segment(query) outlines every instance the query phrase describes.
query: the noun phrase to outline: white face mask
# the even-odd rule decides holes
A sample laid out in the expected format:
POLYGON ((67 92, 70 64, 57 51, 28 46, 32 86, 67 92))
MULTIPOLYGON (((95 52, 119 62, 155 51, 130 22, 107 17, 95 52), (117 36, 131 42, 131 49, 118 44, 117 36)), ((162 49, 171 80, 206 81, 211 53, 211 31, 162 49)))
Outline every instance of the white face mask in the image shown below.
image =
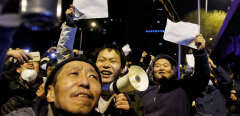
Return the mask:
POLYGON ((26 69, 22 71, 21 75, 22 79, 28 82, 34 81, 37 77, 37 75, 38 75, 36 71, 31 69, 26 69))
POLYGON ((47 63, 45 63, 41 65, 41 68, 42 70, 46 70, 47 68, 47 63))

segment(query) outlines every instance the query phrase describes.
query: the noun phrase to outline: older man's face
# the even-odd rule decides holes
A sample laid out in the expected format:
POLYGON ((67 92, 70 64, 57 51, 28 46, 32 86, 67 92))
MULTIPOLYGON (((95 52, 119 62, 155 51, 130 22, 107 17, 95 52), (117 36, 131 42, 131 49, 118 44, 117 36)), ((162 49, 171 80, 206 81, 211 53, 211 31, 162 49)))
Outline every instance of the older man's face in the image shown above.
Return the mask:
POLYGON ((98 101, 101 91, 101 85, 99 80, 100 76, 96 71, 93 66, 85 62, 81 61, 71 61, 63 66, 59 73, 57 75, 57 80, 54 89, 50 89, 49 91, 54 93, 53 95, 55 107, 74 114, 87 114, 93 110, 95 106, 98 101))

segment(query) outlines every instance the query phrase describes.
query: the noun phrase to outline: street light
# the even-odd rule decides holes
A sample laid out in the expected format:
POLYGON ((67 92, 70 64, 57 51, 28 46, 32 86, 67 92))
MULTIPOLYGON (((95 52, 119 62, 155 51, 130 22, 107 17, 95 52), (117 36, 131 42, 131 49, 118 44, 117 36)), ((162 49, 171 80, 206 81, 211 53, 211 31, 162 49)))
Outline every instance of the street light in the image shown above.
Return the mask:
POLYGON ((97 25, 95 21, 94 21, 92 22, 91 22, 90 26, 91 24, 91 27, 95 28, 97 25))

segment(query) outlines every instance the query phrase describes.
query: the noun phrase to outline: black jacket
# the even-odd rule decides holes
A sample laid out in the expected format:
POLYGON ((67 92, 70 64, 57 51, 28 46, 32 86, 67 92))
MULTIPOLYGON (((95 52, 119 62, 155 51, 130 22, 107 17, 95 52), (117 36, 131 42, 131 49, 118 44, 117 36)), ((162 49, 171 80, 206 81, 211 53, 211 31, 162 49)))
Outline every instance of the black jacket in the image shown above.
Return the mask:
MULTIPOLYGON (((198 53, 194 54, 195 56, 195 72, 193 77, 187 77, 183 79, 179 80, 173 79, 177 77, 172 77, 172 79, 170 80, 166 80, 159 85, 158 84, 149 86, 149 88, 145 91, 140 93, 141 98, 144 104, 144 108, 147 116, 189 116, 191 111, 191 104, 192 100, 196 98, 200 93, 200 92, 204 90, 205 86, 207 86, 209 78, 209 70, 208 59, 207 55, 205 51, 199 51, 198 53)), ((151 67, 153 70, 153 65, 151 67)), ((153 61, 155 62, 157 59, 153 61)))
POLYGON ((217 83, 216 84, 214 80, 211 80, 213 84, 212 85, 208 85, 202 93, 196 99, 196 107, 195 105, 196 111, 195 116, 203 116, 207 115, 216 116, 227 116, 226 109, 226 105, 225 101, 229 98, 231 89, 232 89, 232 80, 229 76, 229 75, 222 67, 218 66, 216 67, 218 68, 214 69, 214 74, 217 81, 217 83))
MULTIPOLYGON (((34 103, 32 107, 28 107, 22 108, 16 111, 14 111, 10 113, 7 115, 5 116, 61 116, 58 113, 58 111, 51 107, 51 105, 47 103, 48 102, 44 99, 39 99, 35 102, 37 103, 34 103), (53 111, 53 114, 49 113, 49 111, 53 111)), ((90 116, 101 116, 101 114, 95 111, 93 111, 90 116)))
POLYGON ((30 86, 29 87, 29 88, 26 87, 24 82, 22 81, 20 81, 19 77, 20 75, 16 72, 16 68, 15 65, 11 64, 5 64, 4 70, 2 76, 0 80, 0 90, 2 94, 1 93, 0 102, 0 107, 1 115, 5 115, 10 112, 24 107, 28 107, 32 106, 33 101, 36 97, 36 92, 39 86, 42 82, 39 79, 41 78, 37 77, 36 83, 30 86))

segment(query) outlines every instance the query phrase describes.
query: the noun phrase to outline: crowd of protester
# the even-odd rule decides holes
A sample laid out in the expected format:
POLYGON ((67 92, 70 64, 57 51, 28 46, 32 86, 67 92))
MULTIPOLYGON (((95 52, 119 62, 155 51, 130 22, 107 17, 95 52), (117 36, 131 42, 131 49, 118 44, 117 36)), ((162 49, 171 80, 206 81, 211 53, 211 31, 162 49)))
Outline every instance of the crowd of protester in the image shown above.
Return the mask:
POLYGON ((122 46, 113 44, 104 46, 93 53, 95 55, 81 54, 78 50, 74 50, 74 41, 77 28, 72 18, 74 6, 71 6, 66 12, 67 21, 62 24, 62 29, 58 44, 52 47, 41 56, 39 52, 29 53, 21 49, 7 49, 5 60, 0 81, 1 96, 0 99, 0 115, 5 116, 64 116, 68 115, 97 116, 182 116, 228 116, 240 114, 239 106, 240 92, 239 74, 232 74, 231 70, 222 68, 220 65, 215 65, 213 61, 209 58, 205 48, 205 42, 204 38, 201 34, 197 35, 194 40, 198 48, 193 52, 195 60, 195 66, 193 71, 189 74, 182 72, 183 77, 180 80, 177 76, 177 70, 178 66, 176 60, 169 55, 160 53, 155 55, 144 51, 138 64, 133 64, 141 66, 147 73, 150 83, 146 91, 139 92, 135 91, 130 93, 119 92, 115 93, 108 91, 110 84, 128 72, 128 68, 132 65, 131 62, 122 49, 122 46), (56 58, 51 56, 52 53, 56 54, 56 58))

